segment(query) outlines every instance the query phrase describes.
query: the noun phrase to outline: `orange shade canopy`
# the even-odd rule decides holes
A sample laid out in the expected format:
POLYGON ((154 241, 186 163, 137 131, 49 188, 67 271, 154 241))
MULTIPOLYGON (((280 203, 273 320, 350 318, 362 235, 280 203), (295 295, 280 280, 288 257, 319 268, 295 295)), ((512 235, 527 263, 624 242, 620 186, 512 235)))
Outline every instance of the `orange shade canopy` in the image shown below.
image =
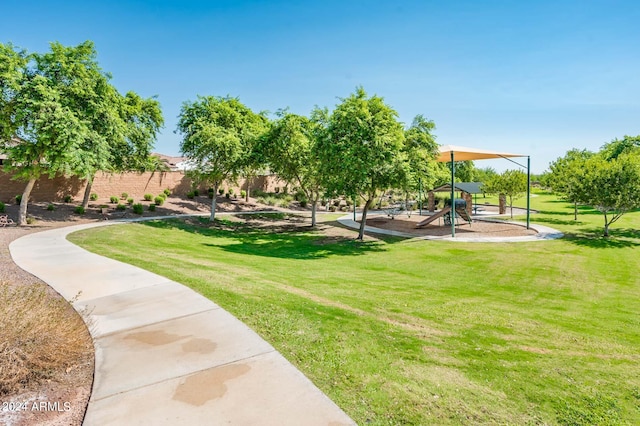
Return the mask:
POLYGON ((493 151, 475 148, 450 145, 443 145, 439 147, 440 153, 436 160, 439 162, 451 162, 451 151, 454 155, 454 161, 463 161, 476 160, 500 158, 517 157, 526 157, 526 155, 493 151))

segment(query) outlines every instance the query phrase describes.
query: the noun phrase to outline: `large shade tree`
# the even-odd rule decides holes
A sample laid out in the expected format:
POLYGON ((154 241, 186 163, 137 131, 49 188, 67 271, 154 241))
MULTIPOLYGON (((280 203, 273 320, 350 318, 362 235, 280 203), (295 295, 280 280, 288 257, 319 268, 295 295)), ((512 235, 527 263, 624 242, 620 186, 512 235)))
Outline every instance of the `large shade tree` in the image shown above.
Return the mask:
POLYGON ((432 133, 435 128, 435 123, 431 120, 426 119, 423 115, 417 115, 410 126, 405 130, 405 137, 403 150, 406 155, 408 165, 406 177, 402 185, 406 198, 408 198, 410 192, 419 190, 420 185, 424 188, 430 188, 438 180, 442 177, 443 173, 442 169, 435 159, 439 152, 439 148, 432 133))
POLYGON ((318 143, 318 152, 321 163, 321 171, 325 185, 330 193, 342 194, 350 197, 359 196, 365 201, 359 230, 358 239, 363 240, 367 213, 376 198, 377 192, 393 187, 400 187, 408 174, 408 165, 407 156, 404 150, 404 129, 397 119, 397 112, 387 105, 380 96, 369 97, 361 87, 337 106, 328 119, 326 134, 318 143))
MULTIPOLYGON (((322 131, 321 127, 323 123, 298 115, 286 112, 282 112, 279 117, 272 125, 261 141, 261 149, 269 166, 270 170, 286 181, 295 184, 304 193, 312 208, 311 225, 316 226, 316 215, 317 203, 323 190, 317 146, 322 131)), ((311 118, 320 116, 319 112, 314 112, 311 118)))
POLYGON ((586 150, 571 149, 562 157, 560 157, 550 164, 550 171, 545 177, 545 184, 567 201, 574 205, 574 220, 577 220, 578 209, 577 208, 578 204, 584 197, 583 191, 584 187, 580 173, 583 168, 586 161, 595 154, 586 150))
MULTIPOLYGON (((207 96, 199 96, 196 101, 183 103, 179 117, 177 132, 183 136, 180 146, 182 152, 194 165, 192 175, 196 181, 210 183, 214 189, 214 194, 218 193, 218 189, 225 180, 236 178, 241 172, 244 165, 244 156, 249 145, 264 132, 264 119, 240 102, 238 98, 207 96)), ((212 198, 210 221, 215 220, 216 200, 216 195, 212 198)))
POLYGON ((122 126, 119 119, 118 94, 108 81, 109 76, 99 68, 93 43, 88 41, 74 47, 66 47, 58 43, 51 43, 51 52, 29 54, 19 51, 10 45, 1 47, 2 73, 8 77, 1 80, 3 98, 0 106, 3 140, 10 159, 8 167, 15 172, 14 177, 27 182, 22 197, 18 218, 18 225, 26 224, 28 199, 37 179, 44 175, 53 176, 60 174, 85 176, 91 164, 104 165, 108 157, 108 142, 118 135, 122 126), (6 145, 7 135, 15 136, 14 143, 6 145))
POLYGON ((580 192, 581 196, 580 202, 592 206, 603 214, 604 223, 603 235, 608 238, 610 225, 616 222, 626 213, 634 209, 640 208, 640 153, 636 152, 618 154, 616 158, 609 159, 605 150, 585 161, 582 168, 575 170, 576 177, 581 183, 582 188, 580 192))

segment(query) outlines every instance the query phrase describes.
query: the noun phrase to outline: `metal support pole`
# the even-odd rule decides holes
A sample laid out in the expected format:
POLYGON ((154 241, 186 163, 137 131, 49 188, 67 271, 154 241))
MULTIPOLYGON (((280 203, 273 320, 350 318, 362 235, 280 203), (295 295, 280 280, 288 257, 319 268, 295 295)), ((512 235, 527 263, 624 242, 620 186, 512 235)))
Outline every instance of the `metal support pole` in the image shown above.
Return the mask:
POLYGON ((527 156, 527 219, 526 221, 528 230, 530 227, 530 156, 527 156))
POLYGON ((453 239, 455 236, 455 192, 454 188, 455 172, 454 155, 454 151, 451 151, 450 156, 451 154, 451 202, 450 206, 451 208, 450 212, 451 218, 451 235, 453 239))

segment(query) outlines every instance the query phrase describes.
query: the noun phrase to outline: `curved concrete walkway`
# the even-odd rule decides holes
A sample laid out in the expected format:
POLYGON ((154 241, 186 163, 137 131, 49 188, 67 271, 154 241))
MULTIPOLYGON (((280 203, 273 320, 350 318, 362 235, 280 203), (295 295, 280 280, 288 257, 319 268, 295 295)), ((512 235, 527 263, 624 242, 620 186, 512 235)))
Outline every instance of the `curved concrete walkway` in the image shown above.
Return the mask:
MULTIPOLYGON (((538 232, 536 235, 513 237, 485 237, 477 238, 461 237, 457 236, 453 238, 450 236, 418 236, 409 233, 378 228, 370 226, 365 226, 365 232, 376 233, 384 235, 396 236, 405 238, 416 239, 433 240, 459 242, 524 242, 554 240, 563 237, 563 233, 555 229, 542 225, 534 224, 530 224, 530 228, 538 232)), ((339 223, 350 228, 359 229, 360 223, 352 219, 354 214, 348 214, 337 219, 339 223)), ((499 223, 508 223, 520 226, 527 226, 519 222, 511 221, 499 221, 499 223)), ((372 211, 367 213, 369 215, 384 214, 384 212, 372 211)), ((492 220, 484 218, 477 220, 488 221, 492 220)))
POLYGON ((118 222, 102 222, 57 229, 31 234, 14 241, 10 246, 11 255, 19 266, 46 282, 72 303, 77 310, 83 311, 95 344, 96 360, 93 389, 84 421, 86 425, 306 425, 353 425, 353 421, 270 345, 237 319, 211 301, 182 285, 142 269, 90 253, 66 240, 68 234, 78 230, 114 224, 118 222))

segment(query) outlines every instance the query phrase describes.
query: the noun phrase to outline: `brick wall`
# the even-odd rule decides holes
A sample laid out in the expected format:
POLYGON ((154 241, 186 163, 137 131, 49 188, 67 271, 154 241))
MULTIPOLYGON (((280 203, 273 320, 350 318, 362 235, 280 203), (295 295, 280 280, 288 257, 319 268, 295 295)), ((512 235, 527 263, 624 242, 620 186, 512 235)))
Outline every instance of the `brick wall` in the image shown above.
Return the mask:
MULTIPOLYGON (((154 172, 113 174, 99 173, 94 180, 92 192, 98 194, 100 200, 108 200, 110 196, 119 196, 126 192, 130 197, 137 199, 148 193, 156 196, 165 189, 170 189, 173 194, 183 196, 192 189, 192 180, 182 172, 154 172)), ((73 177, 58 177, 51 179, 44 177, 36 182, 30 197, 30 201, 45 202, 63 201, 65 196, 70 195, 77 201, 82 199, 86 185, 86 181, 73 177)), ((23 193, 26 183, 22 181, 12 180, 10 174, 0 171, 0 201, 13 203, 16 195, 23 193)), ((251 191, 258 189, 268 192, 274 192, 276 187, 283 188, 285 184, 272 176, 259 176, 251 181, 251 191)), ((226 181, 222 186, 226 192, 229 188, 233 188, 235 193, 239 193, 241 189, 246 189, 245 179, 241 179, 235 184, 226 181)), ((207 191, 207 185, 201 185, 200 190, 207 191)))

